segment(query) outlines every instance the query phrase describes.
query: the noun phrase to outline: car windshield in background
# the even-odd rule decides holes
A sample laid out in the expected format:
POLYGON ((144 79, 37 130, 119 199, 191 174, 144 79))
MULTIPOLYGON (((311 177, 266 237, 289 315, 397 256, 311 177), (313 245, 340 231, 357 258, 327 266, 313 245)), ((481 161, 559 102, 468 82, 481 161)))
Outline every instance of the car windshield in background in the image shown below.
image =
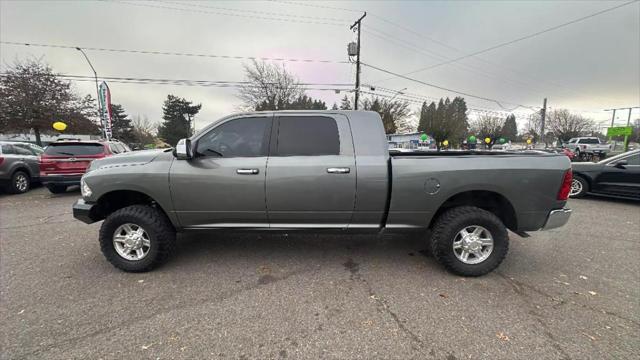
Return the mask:
POLYGON ((599 144, 599 140, 597 139, 580 139, 579 143, 582 144, 599 144))
POLYGON ((97 143, 84 143, 62 144, 54 144, 49 145, 46 149, 44 153, 47 155, 58 156, 71 156, 92 155, 96 155, 100 154, 104 152, 104 145, 97 143))

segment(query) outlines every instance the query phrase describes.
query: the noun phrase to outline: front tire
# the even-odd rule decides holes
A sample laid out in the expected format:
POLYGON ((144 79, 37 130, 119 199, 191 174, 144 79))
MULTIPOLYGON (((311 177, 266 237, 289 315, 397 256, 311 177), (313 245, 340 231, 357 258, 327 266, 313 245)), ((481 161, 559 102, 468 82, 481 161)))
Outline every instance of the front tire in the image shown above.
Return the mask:
POLYGON ((26 193, 30 188, 30 183, 31 181, 29 176, 26 172, 22 171, 17 171, 11 176, 11 181, 9 185, 8 191, 13 194, 19 194, 26 193))
POLYGON ((144 272, 149 271, 165 262, 169 257, 175 247, 176 235, 175 230, 166 215, 157 209, 146 205, 133 205, 115 211, 106 218, 101 227, 99 238, 101 249, 106 259, 114 266, 126 272, 144 272))
POLYGON ((573 176, 570 192, 569 195, 572 198, 580 198, 586 195, 589 190, 589 183, 583 177, 576 175, 573 176))
POLYGON ((433 255, 448 271, 461 276, 480 276, 488 273, 497 268, 504 259, 508 251, 508 236, 506 228, 500 219, 491 212, 472 206, 462 206, 448 210, 437 219, 433 229, 431 244, 433 255))

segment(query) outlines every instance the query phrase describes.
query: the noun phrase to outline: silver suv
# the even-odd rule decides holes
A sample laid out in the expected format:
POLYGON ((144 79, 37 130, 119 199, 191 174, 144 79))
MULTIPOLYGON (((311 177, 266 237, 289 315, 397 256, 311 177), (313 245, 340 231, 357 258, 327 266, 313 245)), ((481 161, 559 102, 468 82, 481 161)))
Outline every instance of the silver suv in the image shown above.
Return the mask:
POLYGON ((12 142, 2 141, 0 144, 0 184, 8 193, 25 193, 30 189, 31 183, 39 179, 39 161, 38 157, 43 153, 43 149, 36 145, 22 142, 12 142))

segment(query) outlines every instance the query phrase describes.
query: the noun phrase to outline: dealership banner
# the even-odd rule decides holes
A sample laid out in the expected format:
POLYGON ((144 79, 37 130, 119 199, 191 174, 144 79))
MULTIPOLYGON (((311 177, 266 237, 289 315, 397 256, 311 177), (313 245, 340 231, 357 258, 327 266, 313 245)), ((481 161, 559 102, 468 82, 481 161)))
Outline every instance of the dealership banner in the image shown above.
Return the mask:
POLYGON ((100 115, 104 129, 105 134, 107 139, 111 139, 112 133, 112 119, 111 100, 110 91, 107 84, 103 81, 99 87, 99 101, 101 106, 102 112, 100 115))

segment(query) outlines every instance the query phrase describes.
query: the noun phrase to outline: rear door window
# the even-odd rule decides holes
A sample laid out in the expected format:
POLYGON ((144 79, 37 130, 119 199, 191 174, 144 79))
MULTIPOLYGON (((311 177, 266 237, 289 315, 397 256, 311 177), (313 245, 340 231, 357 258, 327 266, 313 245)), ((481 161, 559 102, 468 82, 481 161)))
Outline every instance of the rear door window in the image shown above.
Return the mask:
POLYGON ((86 156, 104 154, 104 146, 99 143, 85 143, 65 144, 51 143, 46 149, 44 153, 47 155, 56 156, 86 156))
POLYGON ((112 153, 117 154, 123 152, 121 147, 119 147, 117 143, 110 143, 109 145, 112 153))
POLYGON ((13 147, 16 154, 20 155, 33 156, 34 154, 30 149, 30 148, 24 145, 18 144, 14 144, 13 147))
POLYGON ((285 116, 278 119, 278 128, 277 143, 275 149, 275 156, 308 156, 331 155, 339 155, 340 151, 340 142, 338 128, 336 122, 333 118, 324 116, 285 116))
POLYGON ((8 144, 5 144, 1 145, 3 155, 11 155, 16 154, 16 153, 13 146, 8 144))

